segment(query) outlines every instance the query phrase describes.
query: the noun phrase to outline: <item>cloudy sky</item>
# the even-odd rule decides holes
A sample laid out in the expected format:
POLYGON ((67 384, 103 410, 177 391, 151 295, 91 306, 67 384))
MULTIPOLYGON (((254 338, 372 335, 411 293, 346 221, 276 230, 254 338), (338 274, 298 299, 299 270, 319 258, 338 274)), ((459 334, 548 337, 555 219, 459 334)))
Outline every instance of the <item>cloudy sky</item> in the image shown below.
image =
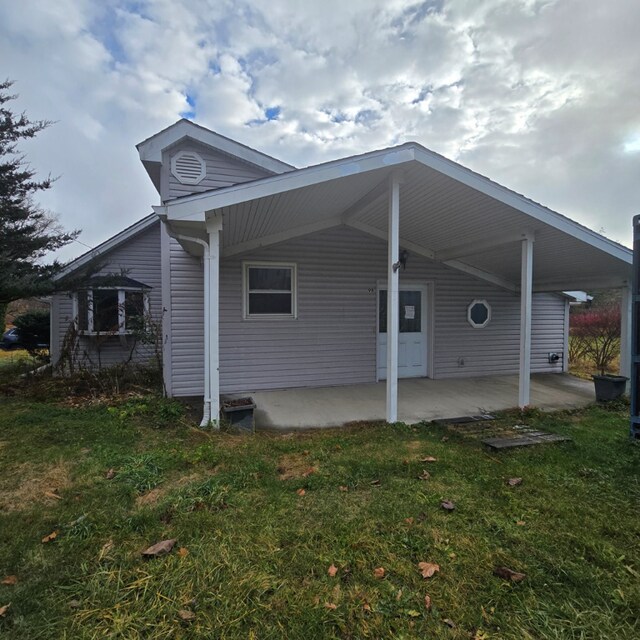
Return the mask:
MULTIPOLYGON (((136 156, 135 144, 183 116, 293 164, 301 166, 414 140, 625 244, 629 244, 631 215, 640 212, 640 2, 636 0, 383 0, 24 0, 0 2, 0 76, 15 80, 16 109, 25 110, 32 119, 52 119, 56 123, 22 148, 37 171, 60 176, 52 190, 39 198, 42 205, 57 213, 66 228, 82 228, 81 242, 93 246, 149 212, 159 199, 136 156)), ((76 242, 61 253, 65 260, 87 250, 76 242)))

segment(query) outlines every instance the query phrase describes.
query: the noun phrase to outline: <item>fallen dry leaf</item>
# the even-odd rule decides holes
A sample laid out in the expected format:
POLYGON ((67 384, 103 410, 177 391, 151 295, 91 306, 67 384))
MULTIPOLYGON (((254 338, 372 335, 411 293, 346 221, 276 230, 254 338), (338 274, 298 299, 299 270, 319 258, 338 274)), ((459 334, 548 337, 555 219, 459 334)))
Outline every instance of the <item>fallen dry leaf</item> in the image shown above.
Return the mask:
POLYGON ((441 508, 448 511, 452 511, 456 508, 454 503, 451 501, 448 500, 441 502, 441 508))
POLYGON ((339 490, 342 492, 348 492, 348 487, 346 486, 339 486, 339 490))
POLYGON ((9 603, 6 605, 0 606, 0 617, 5 617, 6 614, 8 610, 11 605, 11 603, 9 603))
POLYGON ((407 610, 406 613, 411 617, 415 618, 420 616, 421 614, 416 610, 407 610))
POLYGON ((328 602, 324 604, 324 607, 330 610, 334 610, 337 609, 337 604, 328 602))
POLYGON ((363 610, 369 612, 373 611, 372 610, 370 604, 365 602, 363 605, 363 610))
POLYGON ((428 471, 424 470, 423 470, 421 474, 418 477, 418 479, 423 480, 427 480, 430 478, 430 474, 428 471))
POLYGON ((112 540, 108 540, 102 547, 99 553, 98 558, 99 561, 106 557, 109 552, 113 549, 114 545, 113 541, 112 540))
POLYGON ((304 471, 301 475, 303 477, 307 477, 315 473, 316 472, 316 468, 314 467, 310 467, 304 471))
POLYGON ((304 496, 306 493, 305 489, 301 488, 299 488, 296 492, 298 496, 304 496))
POLYGON ((426 594, 424 600, 425 604, 425 608, 428 610, 431 610, 432 602, 431 603, 431 598, 429 594, 426 594))
POLYGON ((177 552, 177 555, 182 558, 183 558, 190 554, 189 553, 188 549, 187 549, 184 547, 180 547, 177 552))
POLYGON ((306 456, 310 454, 310 451, 308 450, 304 450, 302 453, 303 456, 306 456))
POLYGON ((525 526, 526 524, 526 522, 522 520, 518 520, 517 522, 516 520, 516 525, 519 526, 525 526))
POLYGON ((440 567, 437 563, 423 562, 419 562, 418 567, 424 579, 432 578, 435 573, 440 571, 440 567))
POLYGON ((333 564, 331 564, 327 572, 330 577, 335 577, 338 571, 338 568, 333 564))
POLYGON ((455 623, 450 619, 449 618, 445 618, 443 621, 444 624, 453 629, 454 628, 456 627, 455 623))
POLYGON ((381 485, 381 481, 378 479, 372 481, 369 483, 373 486, 379 486, 381 485))
POLYGON ((515 582, 520 582, 526 578, 526 574, 515 571, 507 567, 501 566, 494 569, 494 575, 508 581, 515 582))
POLYGON ((196 615, 194 612, 184 609, 182 609, 178 611, 178 615, 182 621, 191 621, 195 619, 196 615))
POLYGON ((1 582, 1 584, 6 585, 12 586, 16 584, 18 580, 16 575, 9 575, 4 578, 1 582))
POLYGON ((54 531, 48 535, 43 537, 41 541, 43 543, 47 543, 56 539, 58 535, 58 530, 54 531))
POLYGON ((385 570, 383 567, 379 567, 375 569, 374 570, 374 577, 377 579, 383 579, 385 575, 385 570))
POLYGON ((414 518, 412 517, 407 517, 409 518, 405 518, 404 522, 409 525, 413 524, 414 520, 414 518))
POLYGON ((78 609, 81 607, 81 603, 79 600, 75 599, 73 600, 71 600, 68 605, 71 609, 78 609))
POLYGON ((176 539, 167 539, 159 542, 151 546, 142 552, 143 556, 148 558, 155 557, 170 553, 176 543, 176 539))
POLYGON ((116 474, 115 469, 111 468, 105 473, 105 478, 109 480, 114 478, 116 474))
POLYGON ((64 498, 54 491, 45 491, 44 495, 47 497, 58 500, 62 500, 64 498))
POLYGON ((522 478, 518 477, 508 478, 507 483, 508 485, 513 487, 522 484, 523 480, 522 478))
POLYGON ((432 456, 427 456, 419 460, 420 462, 425 463, 430 463, 438 461, 436 460, 438 459, 432 456))

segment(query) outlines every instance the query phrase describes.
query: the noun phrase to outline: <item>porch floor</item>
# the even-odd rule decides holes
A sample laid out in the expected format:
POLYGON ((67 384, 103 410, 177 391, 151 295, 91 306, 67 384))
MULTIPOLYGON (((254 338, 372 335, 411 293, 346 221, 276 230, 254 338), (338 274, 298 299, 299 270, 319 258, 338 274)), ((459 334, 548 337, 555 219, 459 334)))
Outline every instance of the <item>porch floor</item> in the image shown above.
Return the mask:
MULTIPOLYGON (((373 421, 385 419, 386 382, 369 384, 256 392, 250 393, 257 406, 255 413, 256 426, 264 428, 309 428, 339 426, 351 421, 373 421)), ((400 379, 398 387, 398 420, 409 424, 427 420, 456 417, 517 407, 518 391, 518 375, 469 378, 433 380, 424 378, 400 379)), ((531 404, 543 410, 554 410, 582 407, 595 401, 593 383, 565 374, 536 374, 531 376, 531 404)))

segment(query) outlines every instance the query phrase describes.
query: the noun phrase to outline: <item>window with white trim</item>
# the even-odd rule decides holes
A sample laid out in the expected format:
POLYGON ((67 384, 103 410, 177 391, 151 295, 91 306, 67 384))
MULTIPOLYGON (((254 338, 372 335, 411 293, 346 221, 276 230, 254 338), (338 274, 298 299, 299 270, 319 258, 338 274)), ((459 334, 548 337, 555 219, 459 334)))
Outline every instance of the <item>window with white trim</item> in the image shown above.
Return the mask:
POLYGON ((486 300, 480 300, 476 299, 470 303, 467 309, 467 318, 470 325, 475 328, 483 328, 488 325, 491 319, 491 307, 486 300))
POLYGON ((79 333, 86 335, 108 334, 119 335, 128 335, 145 329, 145 320, 148 316, 149 308, 148 288, 143 285, 139 288, 111 286, 95 287, 78 291, 74 295, 75 319, 79 333))
POLYGON ((296 300, 296 264, 254 263, 244 263, 243 287, 244 291, 244 318, 263 317, 272 317, 293 318, 297 317, 296 300))

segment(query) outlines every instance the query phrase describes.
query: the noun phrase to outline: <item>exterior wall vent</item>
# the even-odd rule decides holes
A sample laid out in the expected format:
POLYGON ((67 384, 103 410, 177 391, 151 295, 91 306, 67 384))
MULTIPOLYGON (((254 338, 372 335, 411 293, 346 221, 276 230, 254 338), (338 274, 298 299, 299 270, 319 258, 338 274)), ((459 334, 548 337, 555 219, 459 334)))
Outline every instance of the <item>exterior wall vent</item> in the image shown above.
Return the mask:
POLYGON ((191 151, 181 151, 172 157, 171 162, 171 172, 177 180, 184 184, 199 184, 206 175, 206 163, 198 153, 191 151))

